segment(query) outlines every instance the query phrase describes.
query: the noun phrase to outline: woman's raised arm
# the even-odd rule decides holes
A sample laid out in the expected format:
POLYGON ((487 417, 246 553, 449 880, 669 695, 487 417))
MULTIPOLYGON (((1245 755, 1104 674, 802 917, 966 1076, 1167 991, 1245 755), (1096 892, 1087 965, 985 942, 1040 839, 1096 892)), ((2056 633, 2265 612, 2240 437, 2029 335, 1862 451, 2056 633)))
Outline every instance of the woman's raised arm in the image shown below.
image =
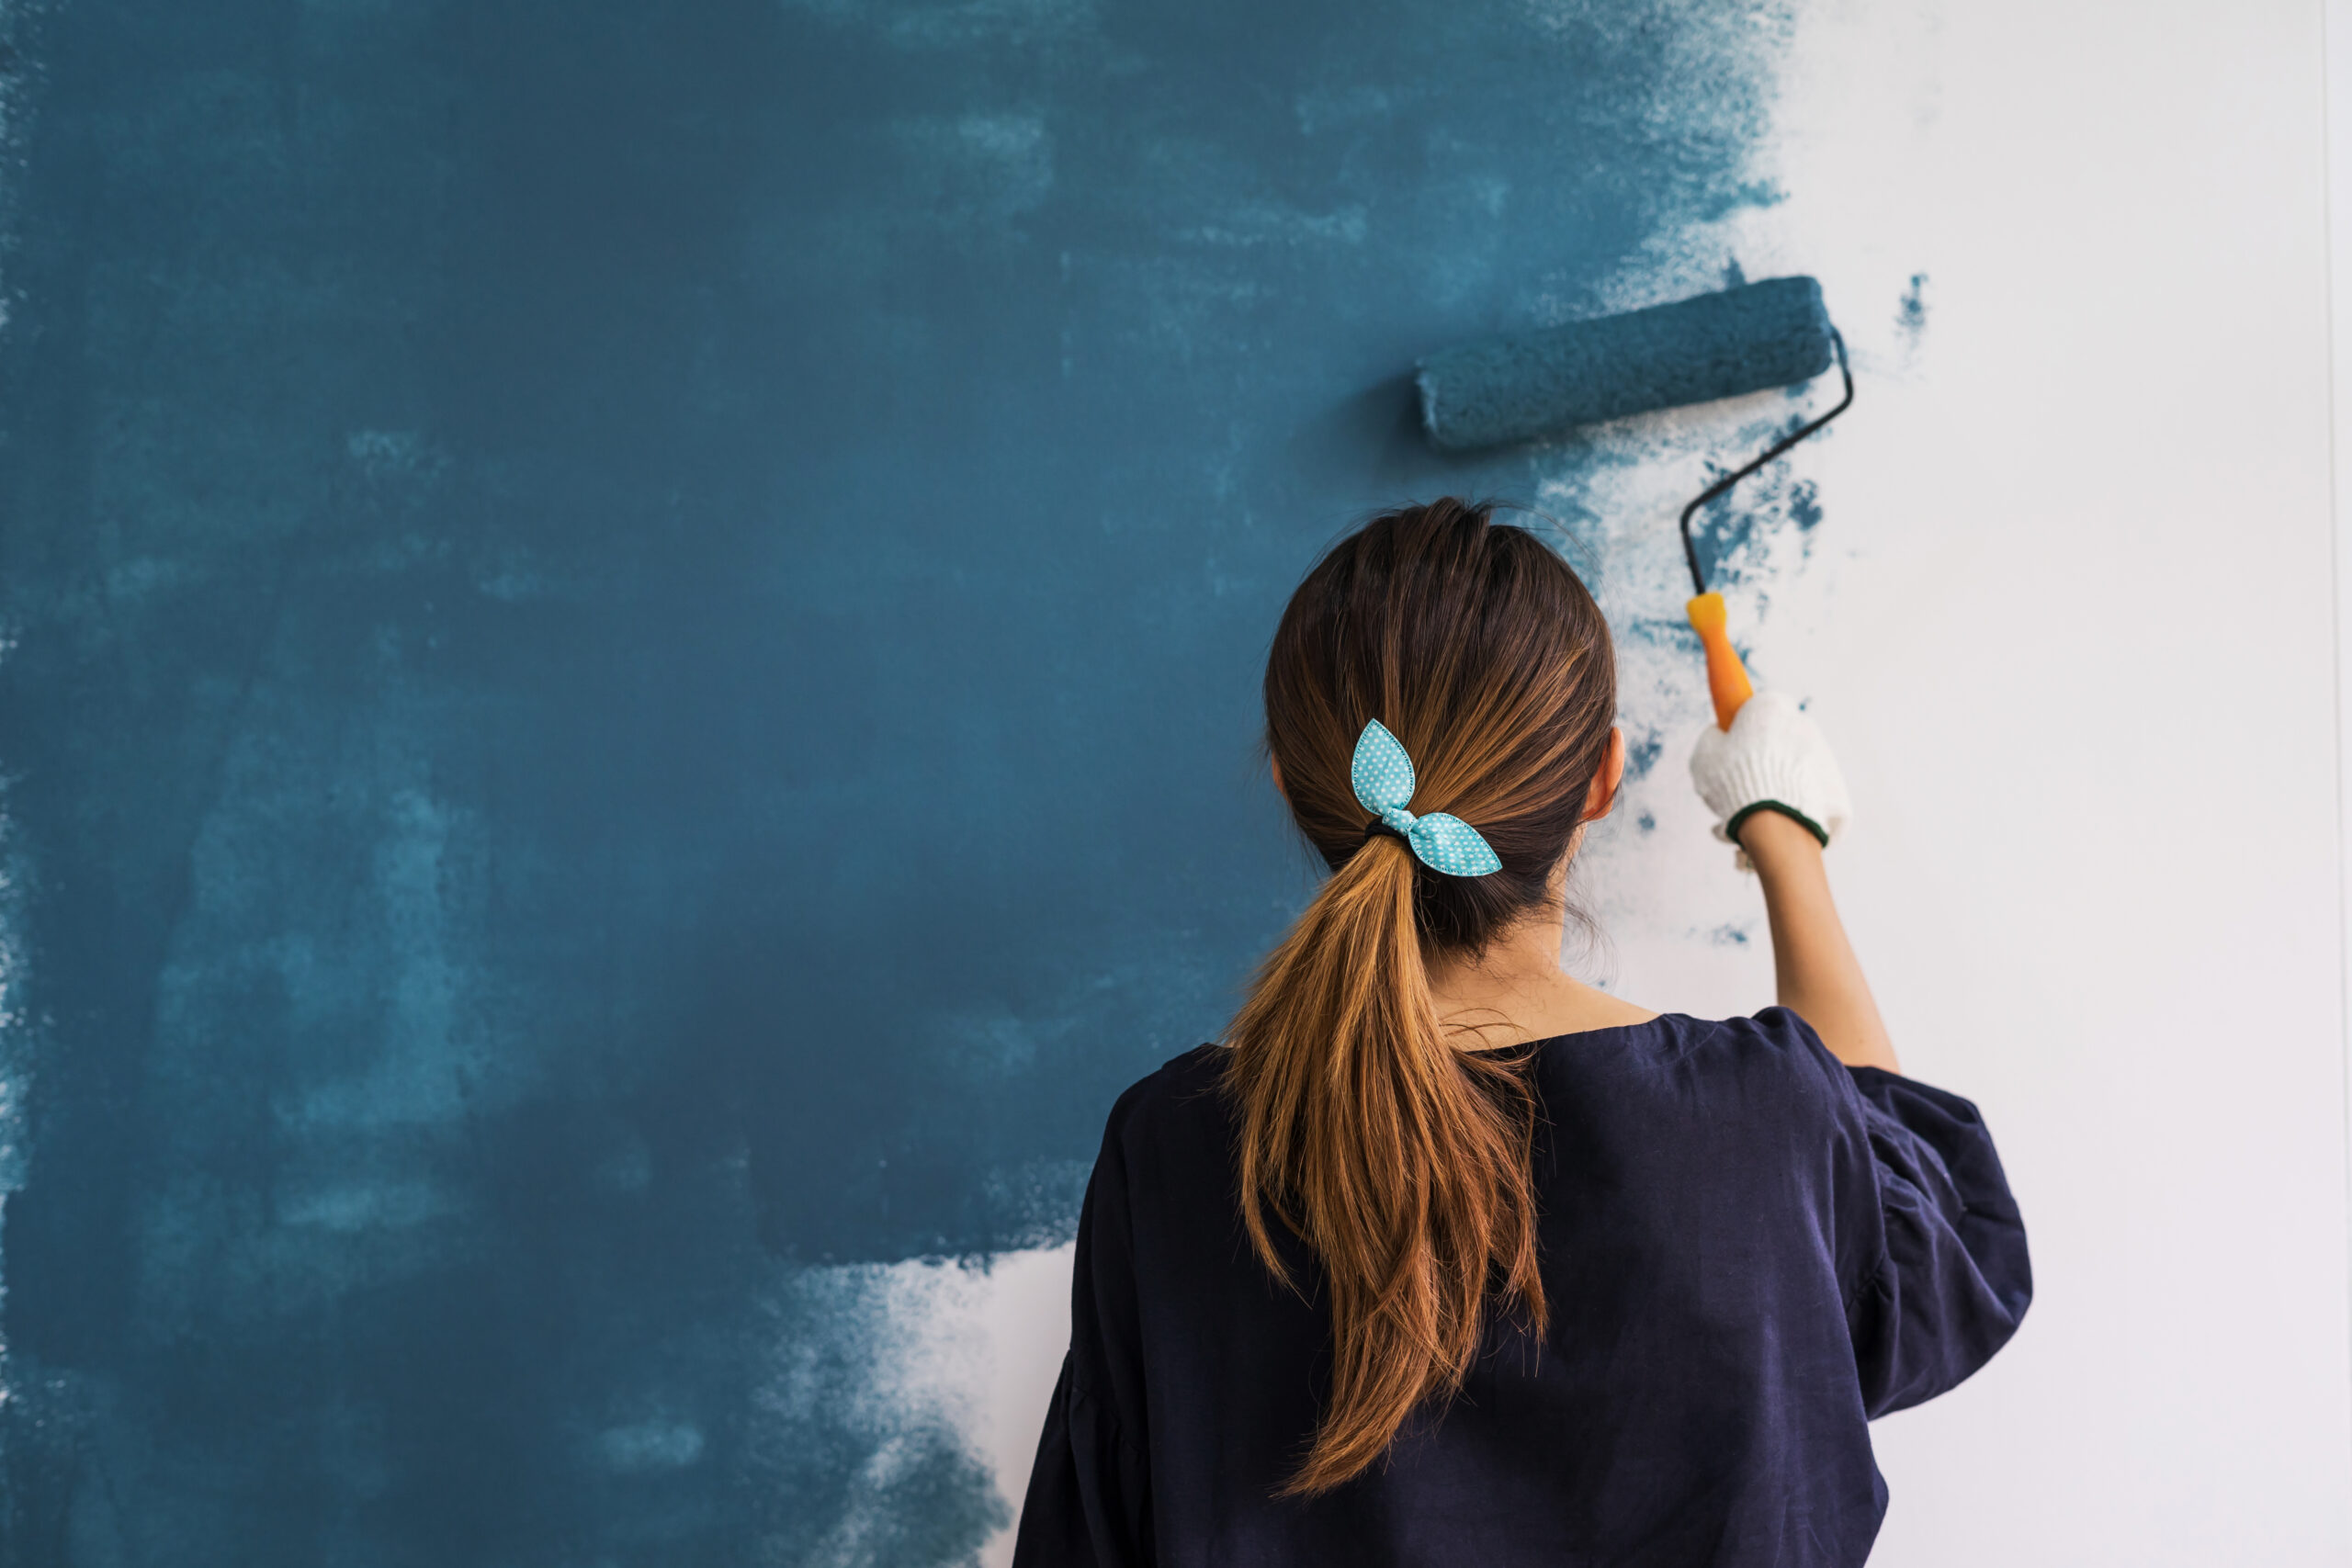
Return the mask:
POLYGON ((1756 693, 1740 707, 1728 730, 1709 728, 1700 738, 1690 759, 1694 785, 1717 817, 1716 834, 1737 844, 1762 881, 1774 953, 1778 1000, 1807 1021, 1832 1053, 1850 1066, 1900 1070, 1895 1054, 1831 897, 1822 854, 1851 812, 1841 772, 1818 728, 1792 696, 1769 691, 1756 693))

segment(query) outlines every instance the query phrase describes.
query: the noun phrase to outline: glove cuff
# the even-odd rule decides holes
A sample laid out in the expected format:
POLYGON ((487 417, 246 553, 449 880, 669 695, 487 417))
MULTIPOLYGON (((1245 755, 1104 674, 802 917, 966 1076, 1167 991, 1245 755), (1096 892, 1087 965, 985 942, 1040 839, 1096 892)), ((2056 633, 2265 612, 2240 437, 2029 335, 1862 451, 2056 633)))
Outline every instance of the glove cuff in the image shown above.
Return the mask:
POLYGON ((1741 826, 1759 811, 1774 811, 1790 818, 1808 830, 1826 849, 1831 836, 1824 826, 1795 807, 1779 800, 1770 798, 1758 800, 1743 807, 1729 817, 1723 826, 1723 835, 1736 845, 1741 826))

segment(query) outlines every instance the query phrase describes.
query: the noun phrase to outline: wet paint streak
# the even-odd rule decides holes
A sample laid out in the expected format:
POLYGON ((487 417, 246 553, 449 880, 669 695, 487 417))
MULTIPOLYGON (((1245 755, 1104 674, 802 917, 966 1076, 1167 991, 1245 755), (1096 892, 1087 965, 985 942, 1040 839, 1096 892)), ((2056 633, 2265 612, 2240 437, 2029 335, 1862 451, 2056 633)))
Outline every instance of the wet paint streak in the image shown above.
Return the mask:
MULTIPOLYGON (((1665 265, 1664 241, 1778 197, 1755 166, 1790 14, 1676 0, 1357 6, 831 0, 121 4, 42 9, 32 119, 11 108, 0 371, 0 699, 8 886, 0 909, 0 1185, 6 1196, 0 1560, 12 1563, 963 1562, 1004 1522, 1003 1498, 956 1413, 894 1371, 914 1258, 978 1257, 1066 1238, 1109 1101, 1125 1083, 1221 1028, 1239 978, 1302 897, 1308 875, 1250 759, 1258 660, 1282 597, 1346 520, 1407 493, 1530 494, 1573 525, 1597 581, 1620 570, 1605 443, 1442 461, 1415 434, 1405 372, 1444 342, 1690 293, 1729 265, 1714 251, 1665 265)), ((1818 502, 1786 475, 1764 481, 1711 542, 1726 577, 1759 572, 1768 536, 1810 535, 1818 502)), ((1741 443, 1786 414, 1741 412, 1741 443)))

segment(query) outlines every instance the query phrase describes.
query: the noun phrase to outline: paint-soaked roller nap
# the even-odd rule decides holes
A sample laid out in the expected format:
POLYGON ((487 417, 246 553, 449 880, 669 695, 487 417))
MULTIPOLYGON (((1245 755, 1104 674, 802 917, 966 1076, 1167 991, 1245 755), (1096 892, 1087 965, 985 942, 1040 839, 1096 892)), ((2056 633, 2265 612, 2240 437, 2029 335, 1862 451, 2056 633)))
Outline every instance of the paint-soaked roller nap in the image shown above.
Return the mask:
POLYGON ((1417 377, 1426 433, 1440 450, 1463 452, 1512 444, 1607 420, 1792 385, 1838 366, 1845 385, 1842 400, 1701 492, 1682 512, 1679 529, 1696 594, 1687 608, 1707 653, 1710 688, 1719 724, 1724 729, 1753 688, 1727 638, 1724 601, 1707 589, 1690 531, 1694 513, 1844 412, 1854 394, 1841 340, 1830 322, 1816 279, 1800 276, 1767 280, 1636 311, 1455 345, 1423 359, 1417 377))

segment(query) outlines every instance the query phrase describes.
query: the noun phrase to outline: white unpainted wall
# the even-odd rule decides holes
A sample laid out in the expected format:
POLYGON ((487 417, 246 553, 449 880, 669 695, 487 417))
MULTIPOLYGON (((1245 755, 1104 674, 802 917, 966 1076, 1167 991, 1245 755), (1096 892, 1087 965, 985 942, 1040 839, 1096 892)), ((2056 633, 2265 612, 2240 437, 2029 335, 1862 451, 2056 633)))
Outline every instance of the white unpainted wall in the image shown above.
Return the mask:
MULTIPOLYGON (((2038 1297, 2014 1344, 1967 1386, 1874 1428, 1893 1498, 1875 1564, 2338 1565, 2352 1560, 2352 1319, 2347 1304, 2346 829, 2352 822, 2352 642, 2339 630, 2352 584, 2352 1, 1825 0, 1808 12, 1790 57, 1769 168, 1788 198, 1675 245, 1736 252, 1749 274, 1816 273, 1854 352, 1861 396, 1833 436, 1797 456, 1827 511, 1812 551, 1734 607, 1763 682, 1804 694, 1843 757, 1860 812, 1831 860, 1840 897, 1910 1072, 1978 1100, 1997 1135, 2033 1241, 2038 1297), (1896 324, 1894 303, 1917 272, 1928 319, 1916 341, 1896 324)), ((1696 674, 1643 668, 1629 651, 1628 706, 1686 696, 1690 717, 1582 872, 1613 939, 1601 964, 1613 989, 1662 1010, 1746 1012, 1770 999, 1768 953, 1705 937, 1761 912, 1688 794, 1682 762, 1702 710, 1696 674)), ((1065 1336, 1069 1248, 998 1258, 987 1272, 907 1263, 911 1332, 953 1352, 909 1360, 918 1396, 954 1410, 1016 1505, 1065 1336)), ((1689 452, 1619 494, 1626 550, 1603 565, 1611 594, 1671 591, 1656 546, 1697 458, 1689 452)))

